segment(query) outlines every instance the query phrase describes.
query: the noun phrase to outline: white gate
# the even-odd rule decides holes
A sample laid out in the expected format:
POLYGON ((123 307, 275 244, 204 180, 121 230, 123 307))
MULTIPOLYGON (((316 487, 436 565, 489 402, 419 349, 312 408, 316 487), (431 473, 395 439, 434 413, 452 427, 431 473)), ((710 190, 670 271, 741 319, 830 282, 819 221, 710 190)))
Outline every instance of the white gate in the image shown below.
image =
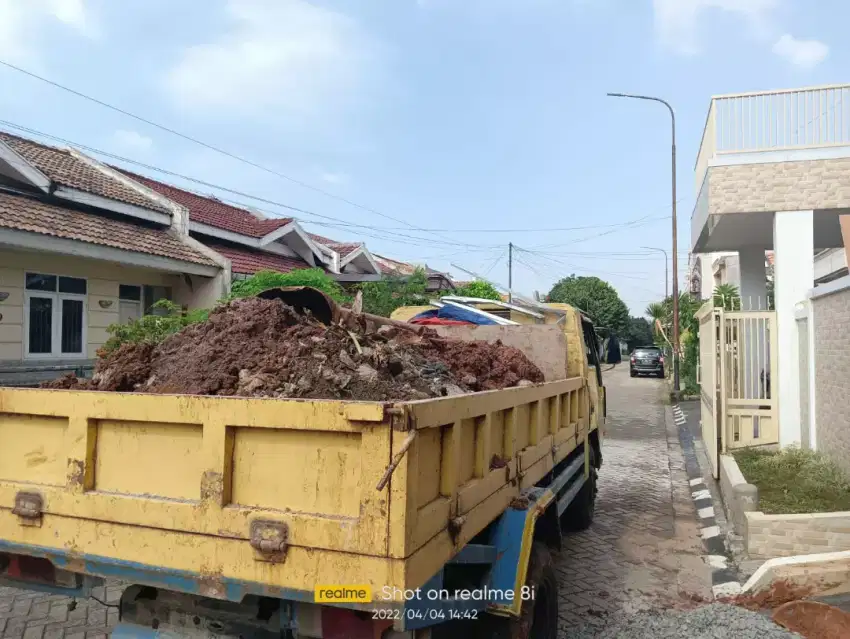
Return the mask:
POLYGON ((776 390, 771 388, 771 382, 777 387, 777 346, 776 313, 772 311, 720 311, 722 356, 721 396, 725 405, 724 416, 725 425, 722 437, 722 450, 779 443, 778 414, 778 400, 776 390))
POLYGON ((734 449, 778 443, 778 401, 776 391, 771 389, 771 381, 777 381, 776 330, 776 313, 772 311, 730 311, 714 307, 710 300, 698 311, 700 347, 699 372, 702 438, 715 478, 719 477, 719 454, 734 449))

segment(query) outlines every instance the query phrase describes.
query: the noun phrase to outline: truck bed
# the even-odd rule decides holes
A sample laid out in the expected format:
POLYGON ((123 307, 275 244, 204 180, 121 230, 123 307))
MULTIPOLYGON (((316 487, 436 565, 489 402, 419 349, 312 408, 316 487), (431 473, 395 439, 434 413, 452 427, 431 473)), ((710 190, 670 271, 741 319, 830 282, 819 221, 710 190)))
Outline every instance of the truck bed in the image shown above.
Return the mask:
POLYGON ((0 388, 0 552, 45 557, 61 569, 238 601, 248 593, 311 601, 317 584, 369 584, 376 592, 385 587, 419 588, 480 531, 504 511, 521 491, 535 484, 584 440, 589 429, 589 403, 583 378, 573 378, 531 386, 420 401, 392 403, 178 396, 0 388), (383 491, 376 488, 391 461, 408 442, 408 448, 383 491))

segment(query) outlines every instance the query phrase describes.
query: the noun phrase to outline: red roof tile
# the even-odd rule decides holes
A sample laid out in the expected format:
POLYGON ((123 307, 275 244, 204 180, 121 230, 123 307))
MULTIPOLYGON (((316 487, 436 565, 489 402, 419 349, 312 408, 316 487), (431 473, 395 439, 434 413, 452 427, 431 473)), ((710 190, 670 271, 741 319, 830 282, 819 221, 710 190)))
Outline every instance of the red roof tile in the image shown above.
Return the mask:
POLYGON ((413 273, 416 268, 414 265, 376 254, 372 257, 374 257, 382 272, 390 274, 403 275, 409 275, 413 273))
POLYGON ((260 219, 248 210, 227 204, 211 196, 204 196, 136 174, 120 168, 114 167, 126 175, 176 203, 185 207, 189 212, 190 220, 224 230, 252 237, 261 237, 292 222, 292 218, 260 219))
POLYGON ((205 243, 212 249, 231 261, 231 268, 233 273, 245 274, 250 275, 262 270, 270 270, 285 273, 298 269, 310 268, 309 264, 300 258, 284 256, 266 252, 220 244, 205 243))
POLYGON ((324 245, 330 248, 339 254, 341 258, 344 258, 364 245, 361 243, 353 243, 341 242, 315 234, 308 234, 311 239, 324 245))
POLYGON ((121 221, 56 205, 48 204, 29 197, 0 192, 0 227, 36 233, 169 258, 206 265, 216 266, 215 262, 202 253, 196 251, 166 230, 153 228, 129 222, 121 221))
POLYGON ((73 156, 69 151, 49 146, 4 132, 0 131, 0 140, 40 171, 53 182, 62 186, 68 187, 121 202, 160 212, 170 213, 170 211, 132 188, 123 184, 118 180, 80 160, 73 156))

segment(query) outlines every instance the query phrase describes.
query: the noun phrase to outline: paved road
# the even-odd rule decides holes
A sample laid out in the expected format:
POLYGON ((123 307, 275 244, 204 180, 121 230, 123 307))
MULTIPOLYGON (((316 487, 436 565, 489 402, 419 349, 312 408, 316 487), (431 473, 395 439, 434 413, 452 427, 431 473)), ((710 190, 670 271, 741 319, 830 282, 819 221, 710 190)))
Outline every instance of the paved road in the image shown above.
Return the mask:
MULTIPOLYGON (((562 599, 561 610, 562 637, 570 637, 570 630, 586 624, 603 624, 607 614, 668 607, 684 592, 709 596, 711 574, 702 559, 702 546, 676 431, 666 431, 661 381, 647 378, 630 379, 626 366, 620 366, 604 376, 609 395, 609 417, 604 444, 595 523, 588 531, 565 538, 565 549, 557 560, 562 599)), ((117 612, 94 601, 80 601, 75 610, 69 610, 69 599, 0 587, 0 639, 80 639, 104 636, 117 620, 117 612)), ((120 595, 120 586, 97 591, 100 599, 112 604, 120 595)))
POLYGON ((562 636, 570 637, 570 630, 585 624, 602 624, 609 613, 665 608, 681 600, 680 593, 710 596, 711 574, 702 557, 704 551, 676 430, 668 431, 665 424, 662 381, 650 378, 629 378, 628 365, 621 365, 604 376, 609 398, 608 422, 606 426, 595 521, 588 531, 568 537, 557 564, 560 577, 562 636))

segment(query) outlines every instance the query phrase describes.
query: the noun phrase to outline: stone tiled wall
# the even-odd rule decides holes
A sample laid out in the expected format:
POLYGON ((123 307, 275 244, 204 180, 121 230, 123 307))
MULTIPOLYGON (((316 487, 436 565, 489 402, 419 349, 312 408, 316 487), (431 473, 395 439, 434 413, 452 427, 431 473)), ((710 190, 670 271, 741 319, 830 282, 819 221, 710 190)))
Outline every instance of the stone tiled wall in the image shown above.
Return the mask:
POLYGON ((788 211, 850 207, 850 158, 721 166, 708 168, 709 214, 788 211))
POLYGON ((818 450, 827 455, 850 475, 850 387, 850 278, 843 278, 848 280, 847 287, 832 293, 812 299, 815 361, 815 392, 816 430, 818 450))
POLYGON ((746 512, 747 526, 746 543, 748 555, 752 558, 766 559, 777 557, 850 550, 850 512, 783 515, 767 515, 761 512, 746 512))

